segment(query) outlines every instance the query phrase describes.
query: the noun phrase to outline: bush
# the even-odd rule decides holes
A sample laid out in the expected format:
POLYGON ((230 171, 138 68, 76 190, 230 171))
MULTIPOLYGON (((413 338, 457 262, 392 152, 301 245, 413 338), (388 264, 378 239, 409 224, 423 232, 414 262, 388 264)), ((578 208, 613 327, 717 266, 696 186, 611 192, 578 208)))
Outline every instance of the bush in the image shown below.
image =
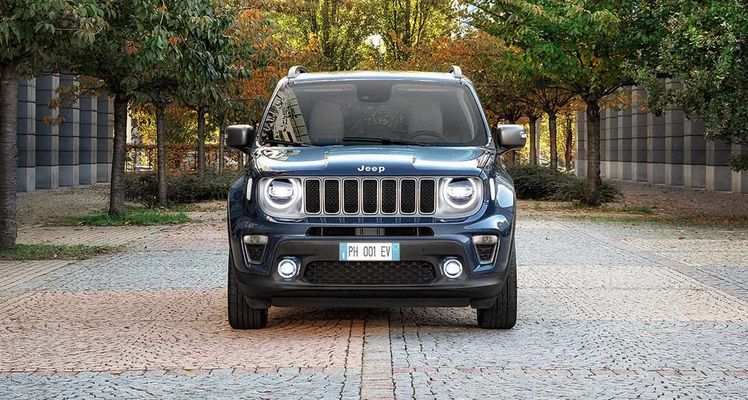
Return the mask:
MULTIPOLYGON (((201 175, 185 173, 167 176, 167 195, 170 203, 192 203, 211 200, 226 199, 229 187, 237 177, 235 173, 220 174, 207 172, 201 175)), ((125 196, 127 200, 138 202, 150 207, 158 204, 157 174, 153 173, 128 173, 125 177, 125 196)))
MULTIPOLYGON (((536 166, 523 165, 508 167, 507 171, 513 179, 517 198, 522 199, 564 201, 580 201, 584 198, 585 190, 585 180, 568 173, 553 171, 549 168, 536 166)), ((603 202, 610 202, 616 200, 621 194, 617 186, 610 182, 604 181, 601 187, 601 198, 603 202)))

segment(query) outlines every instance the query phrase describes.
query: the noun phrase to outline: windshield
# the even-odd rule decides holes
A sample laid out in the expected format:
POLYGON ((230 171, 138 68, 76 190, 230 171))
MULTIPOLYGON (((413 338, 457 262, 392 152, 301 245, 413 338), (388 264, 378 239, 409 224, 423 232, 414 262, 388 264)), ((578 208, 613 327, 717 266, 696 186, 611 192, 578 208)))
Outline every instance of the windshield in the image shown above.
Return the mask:
POLYGON ((281 88, 273 99, 262 128, 262 142, 270 144, 330 145, 339 144, 374 145, 403 144, 441 146, 481 146, 487 143, 487 133, 472 93, 463 84, 411 81, 364 80, 352 81, 293 83, 281 88))

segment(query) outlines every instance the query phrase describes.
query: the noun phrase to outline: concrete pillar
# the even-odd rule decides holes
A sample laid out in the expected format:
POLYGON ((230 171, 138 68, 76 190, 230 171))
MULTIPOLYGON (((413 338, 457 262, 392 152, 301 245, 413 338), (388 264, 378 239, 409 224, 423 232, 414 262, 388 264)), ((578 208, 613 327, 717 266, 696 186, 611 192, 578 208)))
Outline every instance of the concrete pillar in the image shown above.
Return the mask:
POLYGON ((587 148, 586 112, 584 111, 577 111, 576 114, 577 141, 575 165, 575 174, 579 177, 585 177, 587 169, 587 158, 586 154, 587 148))
POLYGON ((657 116, 651 112, 647 114, 647 146, 648 150, 647 159, 647 182, 652 183, 665 183, 665 120, 664 116, 657 116))
POLYGON ((732 191, 732 171, 729 165, 729 161, 732 149, 730 144, 719 138, 706 141, 706 189, 714 191, 732 191))
MULTIPOLYGON (((669 185, 680 186, 684 184, 683 173, 683 150, 684 143, 683 139, 684 133, 684 113, 682 109, 678 107, 669 107, 665 113, 665 183, 669 185)), ((671 90, 681 89, 682 85, 677 79, 666 79, 666 89, 671 90)))
POLYGON ((17 126, 17 142, 18 154, 16 174, 17 182, 17 191, 22 192, 30 192, 35 190, 36 184, 36 111, 36 83, 35 79, 23 79, 19 80, 18 95, 17 126))
POLYGON ((631 87, 625 87, 624 90, 627 102, 621 108, 618 112, 618 125, 617 129, 618 133, 618 169, 617 174, 620 180, 632 180, 632 170, 631 166, 632 158, 632 122, 631 117, 632 113, 630 101, 632 92, 631 87))
POLYGON ((640 86, 632 87, 631 102, 631 167, 630 169, 631 179, 637 182, 647 182, 647 113, 643 108, 647 98, 647 94, 644 88, 640 86))
POLYGON ((59 152, 59 186, 75 186, 79 184, 79 132, 80 116, 79 101, 77 97, 77 89, 78 83, 75 76, 67 74, 61 74, 60 79, 60 86, 64 92, 60 95, 61 101, 61 108, 60 113, 62 120, 60 125, 59 152))
POLYGON ((606 108, 605 134, 606 138, 606 149, 604 153, 607 161, 606 172, 606 177, 614 179, 621 179, 618 173, 619 171, 619 165, 618 150, 619 144, 618 121, 618 111, 612 108, 606 108))
POLYGON ((700 121, 685 118, 684 123, 684 140, 683 144, 684 168, 684 185, 687 187, 702 188, 706 188, 706 150, 705 127, 700 121))
POLYGON ((81 97, 79 100, 80 109, 79 113, 80 117, 79 138, 79 184, 84 185, 88 185, 97 183, 97 149, 98 133, 97 122, 98 118, 97 107, 98 99, 94 96, 87 95, 81 97))
POLYGON ((59 169, 58 165, 59 157, 59 106, 49 107, 58 100, 59 74, 43 74, 36 79, 36 188, 41 189, 59 188, 59 169))
MULTIPOLYGON (((741 193, 748 194, 748 171, 744 170, 739 172, 732 171, 732 191, 736 193, 741 193)), ((733 154, 741 154, 748 155, 748 145, 733 144, 732 146, 733 154)))
POLYGON ((112 160, 114 127, 113 122, 113 100, 104 92, 98 97, 97 108, 97 178, 97 182, 110 182, 112 160))

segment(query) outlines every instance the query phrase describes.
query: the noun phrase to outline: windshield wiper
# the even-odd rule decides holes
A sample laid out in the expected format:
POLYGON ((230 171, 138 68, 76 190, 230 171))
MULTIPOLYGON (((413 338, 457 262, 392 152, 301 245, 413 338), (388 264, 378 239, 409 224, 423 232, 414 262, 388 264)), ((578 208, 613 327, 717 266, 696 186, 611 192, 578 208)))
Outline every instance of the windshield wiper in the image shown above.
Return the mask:
POLYGON ((387 138, 367 137, 345 136, 343 138, 343 142, 350 142, 354 141, 365 142, 378 143, 388 145, 404 145, 423 146, 427 146, 427 144, 416 142, 407 141, 387 138))
POLYGON ((312 146, 309 144, 298 142, 272 139, 268 139, 263 141, 263 144, 277 144, 281 145, 294 146, 307 147, 312 146))

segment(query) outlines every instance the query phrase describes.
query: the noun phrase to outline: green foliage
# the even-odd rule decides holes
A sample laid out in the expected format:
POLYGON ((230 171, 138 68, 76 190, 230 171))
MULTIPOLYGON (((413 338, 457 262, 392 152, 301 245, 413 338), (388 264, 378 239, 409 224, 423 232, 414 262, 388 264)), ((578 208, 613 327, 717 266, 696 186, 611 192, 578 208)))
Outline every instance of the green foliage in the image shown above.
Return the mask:
POLYGON ((43 260, 61 259, 72 260, 80 260, 111 253, 116 249, 105 246, 69 245, 26 244, 18 244, 13 247, 7 248, 0 248, 0 260, 5 261, 20 261, 43 260))
POLYGON ((660 112, 667 106, 673 104, 679 105, 691 116, 705 123, 708 136, 720 136, 731 141, 748 142, 748 58, 748 4, 743 0, 665 0, 660 2, 659 12, 662 16, 661 36, 656 59, 639 73, 650 93, 650 108, 660 112), (661 76, 677 77, 682 83, 683 87, 665 91, 661 76))
POLYGON ((23 73, 34 73, 40 68, 46 67, 46 63, 59 51, 68 51, 72 48, 82 47, 89 48, 104 25, 103 10, 96 0, 3 0, 0 4, 0 65, 17 65, 23 73))
POLYGON ((652 14, 647 1, 637 0, 576 1, 564 2, 553 0, 473 0, 469 2, 481 11, 473 14, 475 25, 504 40, 507 44, 521 49, 521 68, 536 70, 540 75, 560 84, 560 87, 580 96, 586 101, 597 101, 619 89, 622 85, 632 82, 631 70, 627 67, 652 43, 652 14))
POLYGON ((108 213, 99 213, 88 215, 68 217, 67 221, 77 225, 104 226, 114 226, 131 225, 148 226, 157 225, 180 224, 186 223, 190 221, 185 212, 173 212, 166 210, 151 208, 128 208, 123 216, 113 216, 108 213))
POLYGON ((395 66, 399 63, 406 61, 418 51, 424 51, 427 44, 432 41, 442 38, 451 36, 458 31, 456 12, 452 0, 413 0, 411 1, 377 1, 372 9, 376 16, 376 28, 383 41, 385 48, 385 57, 389 64, 395 66))
MULTIPOLYGON (((226 199, 228 193, 228 189, 236 178, 236 174, 218 174, 207 172, 202 174, 183 174, 169 175, 167 178, 168 198, 171 203, 179 204, 201 202, 199 201, 226 199)), ((158 204, 157 177, 155 173, 133 173, 125 175, 126 199, 139 202, 149 207, 158 204)))
POLYGON ((731 168, 735 171, 744 171, 748 170, 748 154, 735 154, 731 156, 730 163, 731 168))
MULTIPOLYGON (((585 193, 585 180, 571 174, 555 171, 544 167, 524 165, 518 165, 506 168, 508 172, 514 181, 514 185, 517 197, 521 199, 567 201, 580 201, 584 199, 585 193)), ((602 202, 613 202, 621 195, 619 188, 610 182, 605 181, 600 188, 602 202)))

